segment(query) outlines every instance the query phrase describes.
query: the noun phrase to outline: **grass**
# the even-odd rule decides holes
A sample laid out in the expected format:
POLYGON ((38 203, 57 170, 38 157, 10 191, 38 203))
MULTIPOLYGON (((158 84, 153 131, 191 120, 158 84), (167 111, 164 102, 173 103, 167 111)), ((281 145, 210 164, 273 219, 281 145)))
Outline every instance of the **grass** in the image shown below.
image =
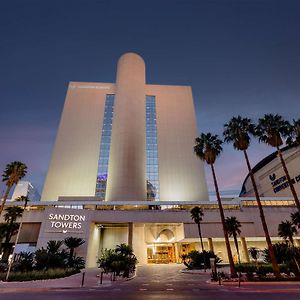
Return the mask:
MULTIPOLYGON (((80 270, 71 268, 67 268, 69 269, 50 269, 45 271, 39 270, 41 271, 33 270, 35 271, 21 272, 11 272, 8 281, 25 281, 40 280, 51 279, 62 278, 67 277, 80 272, 80 270)), ((0 280, 5 280, 6 276, 6 272, 4 273, 0 273, 0 280)))

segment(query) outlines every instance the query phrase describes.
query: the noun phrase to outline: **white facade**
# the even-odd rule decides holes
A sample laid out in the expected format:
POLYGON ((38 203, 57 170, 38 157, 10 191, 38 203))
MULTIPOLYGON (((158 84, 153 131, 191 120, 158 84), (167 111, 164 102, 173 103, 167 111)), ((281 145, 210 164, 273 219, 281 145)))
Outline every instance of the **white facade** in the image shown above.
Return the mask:
MULTIPOLYGON (((280 159, 275 152, 269 156, 264 159, 256 165, 253 169, 255 178, 260 196, 265 197, 293 197, 287 181, 280 159)), ((285 148, 282 153, 290 176, 294 183, 294 187, 298 195, 300 195, 300 147, 285 148)), ((240 196, 251 197, 255 197, 254 192, 252 184, 248 174, 243 185, 242 191, 240 196)))
POLYGON ((194 140, 198 135, 191 86, 171 86, 146 84, 145 77, 145 64, 141 57, 133 53, 128 53, 119 58, 116 83, 90 83, 70 82, 58 132, 42 195, 42 201, 51 201, 56 200, 60 197, 72 197, 76 196, 91 197, 95 196, 96 183, 99 173, 98 165, 101 161, 101 145, 107 136, 102 136, 106 120, 106 100, 108 95, 114 95, 114 103, 111 134, 109 158, 105 201, 140 201, 147 200, 147 179, 146 160, 148 156, 147 137, 146 96, 152 97, 155 104, 155 114, 153 118, 155 133, 154 139, 156 144, 153 153, 158 156, 153 158, 154 163, 159 162, 153 168, 157 173, 156 188, 159 192, 159 200, 166 201, 199 201, 208 199, 208 194, 203 165, 193 152, 194 140))

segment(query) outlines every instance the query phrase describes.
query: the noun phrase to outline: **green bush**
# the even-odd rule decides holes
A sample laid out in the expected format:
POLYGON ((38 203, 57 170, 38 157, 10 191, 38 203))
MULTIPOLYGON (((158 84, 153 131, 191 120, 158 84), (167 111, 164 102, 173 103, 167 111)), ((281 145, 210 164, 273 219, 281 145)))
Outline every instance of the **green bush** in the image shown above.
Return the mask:
POLYGON ((133 253, 132 249, 129 245, 123 244, 119 244, 121 245, 117 245, 115 249, 103 249, 101 256, 98 261, 99 267, 103 268, 105 273, 112 272, 117 276, 129 277, 129 275, 135 271, 135 267, 138 262, 136 257, 133 253))
MULTIPOLYGON (((37 280, 52 279, 65 277, 70 276, 79 272, 81 272, 77 269, 71 268, 67 269, 49 269, 46 271, 39 271, 35 270, 26 272, 17 271, 19 272, 11 272, 9 277, 9 281, 26 281, 37 280)), ((6 276, 6 272, 4 273, 0 273, 0 280, 5 280, 6 276)))
POLYGON ((26 252, 20 252, 17 262, 16 261, 13 265, 13 270, 15 271, 19 271, 23 272, 26 271, 30 271, 33 269, 34 261, 34 253, 26 252))
POLYGON ((256 272, 257 268, 258 267, 254 264, 250 263, 243 263, 241 264, 236 264, 235 266, 235 270, 238 272, 246 273, 249 272, 251 273, 256 272))
POLYGON ((210 258, 214 258, 216 259, 216 263, 220 263, 222 260, 212 251, 205 251, 201 252, 194 250, 185 255, 181 256, 182 259, 185 266, 189 269, 202 269, 204 266, 204 259, 205 261, 205 266, 206 268, 210 268, 210 258))

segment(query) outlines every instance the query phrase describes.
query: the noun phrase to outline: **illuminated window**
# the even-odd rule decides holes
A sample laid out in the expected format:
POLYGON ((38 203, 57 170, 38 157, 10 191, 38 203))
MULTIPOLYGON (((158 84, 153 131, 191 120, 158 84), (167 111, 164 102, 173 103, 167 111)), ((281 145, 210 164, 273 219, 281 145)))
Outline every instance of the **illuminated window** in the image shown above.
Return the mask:
POLYGON ((95 196, 99 197, 103 200, 105 200, 106 187, 107 183, 107 178, 109 158, 111 139, 112 123, 113 117, 114 101, 115 95, 106 95, 105 107, 104 114, 102 130, 102 134, 100 146, 100 154, 98 164, 98 169, 96 185, 95 196))
POLYGON ((147 200, 159 200, 159 183, 158 160, 157 134, 156 115, 156 101, 155 96, 146 96, 146 152, 147 156, 146 165, 147 190, 147 200))

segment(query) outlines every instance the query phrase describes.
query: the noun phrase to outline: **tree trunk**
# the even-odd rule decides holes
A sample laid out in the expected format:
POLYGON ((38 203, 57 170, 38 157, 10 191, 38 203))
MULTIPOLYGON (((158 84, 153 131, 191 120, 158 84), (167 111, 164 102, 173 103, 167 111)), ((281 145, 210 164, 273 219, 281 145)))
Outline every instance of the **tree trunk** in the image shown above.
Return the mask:
POLYGON ((2 200, 2 203, 0 207, 0 217, 4 209, 7 198, 9 194, 10 190, 12 186, 13 185, 8 185, 6 188, 6 190, 2 200))
POLYGON ((10 254, 12 246, 12 244, 10 243, 4 243, 3 248, 3 253, 1 261, 4 263, 8 263, 8 261, 10 254))
POLYGON ((294 242, 293 237, 291 234, 289 237, 289 240, 292 246, 294 246, 294 242))
POLYGON ((206 256, 205 256, 203 243, 201 229, 200 223, 197 223, 198 227, 198 229, 200 240, 202 250, 204 263, 204 269, 206 273, 206 256))
POLYGON ((203 243, 201 230, 200 223, 196 224, 198 225, 198 229, 200 240, 202 251, 203 253, 204 249, 203 243))
POLYGON ((239 249, 238 242, 236 234, 233 234, 235 246, 237 251, 239 264, 241 263, 239 249))
POLYGON ((281 277, 279 268, 277 263, 272 244, 269 233, 264 214, 263 209, 257 187, 252 170, 248 157, 247 152, 246 150, 243 150, 248 169, 253 187, 255 194, 256 199, 260 214, 261 221, 265 236, 272 265, 274 275, 278 278, 281 277))
POLYGON ((230 272, 232 277, 236 277, 237 275, 236 271, 235 270, 234 263, 230 246, 229 240, 228 233, 225 223, 225 218, 223 209, 219 192, 216 176, 213 164, 211 164, 211 166, 213 177, 215 188, 217 198, 220 214, 222 224, 224 235, 227 252, 228 257, 230 266, 230 272))
POLYGON ((299 200, 296 192, 292 181, 289 174, 288 170, 281 151, 278 145, 277 148, 277 149, 280 160, 284 171, 288 182, 289 184, 290 189, 294 198, 295 203, 300 215, 300 202, 299 200))

